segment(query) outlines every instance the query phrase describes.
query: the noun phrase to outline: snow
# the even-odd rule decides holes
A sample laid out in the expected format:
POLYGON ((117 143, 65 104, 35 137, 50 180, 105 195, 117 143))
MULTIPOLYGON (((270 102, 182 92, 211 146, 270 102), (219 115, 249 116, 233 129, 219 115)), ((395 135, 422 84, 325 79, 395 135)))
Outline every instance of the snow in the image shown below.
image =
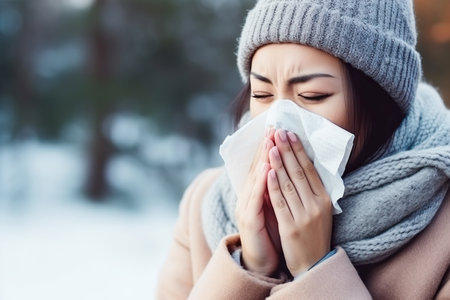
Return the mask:
MULTIPOLYGON (((58 145, 35 142, 0 147, 0 300, 57 299, 109 299, 153 299, 158 272, 167 254, 177 214, 177 204, 160 193, 150 193, 151 185, 138 188, 132 185, 133 197, 150 198, 145 204, 137 203, 135 207, 122 206, 120 201, 111 201, 106 204, 93 204, 81 196, 80 189, 84 168, 82 152, 69 145, 58 145)), ((136 166, 119 157, 112 169, 117 174, 123 169, 131 176, 136 166)), ((141 178, 140 186, 144 181, 145 172, 140 173, 135 169, 135 178, 141 178)))

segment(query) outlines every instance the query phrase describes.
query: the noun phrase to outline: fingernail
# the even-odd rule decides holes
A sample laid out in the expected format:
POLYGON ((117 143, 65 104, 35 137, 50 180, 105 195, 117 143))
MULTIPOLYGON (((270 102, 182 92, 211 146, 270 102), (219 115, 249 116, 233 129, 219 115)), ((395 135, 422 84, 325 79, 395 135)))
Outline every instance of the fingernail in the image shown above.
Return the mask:
POLYGON ((275 146, 270 150, 274 153, 272 154, 277 158, 281 157, 280 156, 279 152, 276 146, 275 146))
POLYGON ((265 137, 270 138, 273 134, 275 130, 273 127, 267 127, 265 130, 265 137))
POLYGON ((262 167, 261 170, 264 174, 265 173, 267 165, 267 163, 262 163, 262 167))
POLYGON ((275 170, 271 169, 269 172, 269 176, 274 180, 276 180, 276 174, 275 170))
POLYGON ((292 132, 288 132, 287 134, 291 142, 296 142, 297 140, 297 139, 296 135, 292 132))
POLYGON ((265 150, 269 150, 270 145, 269 144, 269 139, 268 138, 264 138, 265 150))
POLYGON ((279 130, 279 136, 282 142, 286 142, 287 140, 286 132, 283 130, 279 130))

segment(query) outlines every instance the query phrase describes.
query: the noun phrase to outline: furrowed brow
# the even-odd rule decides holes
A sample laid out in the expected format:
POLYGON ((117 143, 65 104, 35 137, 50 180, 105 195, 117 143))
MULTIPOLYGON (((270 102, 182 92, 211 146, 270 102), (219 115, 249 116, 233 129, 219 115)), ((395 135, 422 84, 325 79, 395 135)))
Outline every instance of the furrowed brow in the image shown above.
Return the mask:
POLYGON ((315 73, 311 74, 308 74, 294 77, 288 80, 288 85, 290 85, 298 83, 304 83, 316 78, 324 78, 322 77, 329 78, 335 78, 335 77, 329 74, 323 73, 315 73))
POLYGON ((253 72, 250 73, 250 74, 257 79, 264 82, 272 84, 272 82, 270 81, 271 80, 263 76, 253 72))

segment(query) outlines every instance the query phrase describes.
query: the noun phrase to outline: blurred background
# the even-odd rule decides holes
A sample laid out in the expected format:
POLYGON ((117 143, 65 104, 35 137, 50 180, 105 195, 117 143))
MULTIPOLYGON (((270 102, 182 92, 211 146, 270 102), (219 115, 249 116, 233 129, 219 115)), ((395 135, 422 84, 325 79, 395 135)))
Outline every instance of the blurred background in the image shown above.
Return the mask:
MULTIPOLYGON (((0 0, 0 300, 37 299, 152 299, 158 272, 169 246, 179 201, 186 186, 204 168, 221 165, 218 147, 226 135, 233 131, 230 113, 231 104, 241 85, 235 62, 236 41, 246 12, 255 0, 0 0)), ((438 88, 450 106, 450 0, 415 0, 419 37, 419 50, 422 54, 425 80, 438 88)))

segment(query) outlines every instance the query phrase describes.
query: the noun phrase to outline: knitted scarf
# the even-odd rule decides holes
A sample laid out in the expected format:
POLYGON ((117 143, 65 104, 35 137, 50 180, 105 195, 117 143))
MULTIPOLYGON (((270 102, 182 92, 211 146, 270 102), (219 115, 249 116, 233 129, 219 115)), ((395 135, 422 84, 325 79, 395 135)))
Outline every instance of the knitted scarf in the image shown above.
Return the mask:
MULTIPOLYGON (((344 177, 345 192, 339 203, 344 212, 334 216, 333 227, 332 245, 344 248, 351 261, 356 265, 361 265, 377 262, 388 257, 419 233, 430 223, 438 210, 449 188, 450 168, 450 111, 445 108, 439 94, 431 87, 422 83, 419 87, 415 101, 404 120, 395 133, 391 144, 381 157, 344 177)), ((203 202, 202 215, 204 232, 209 246, 213 252, 224 236, 238 232, 234 213, 237 198, 224 171, 207 192, 203 202)))

